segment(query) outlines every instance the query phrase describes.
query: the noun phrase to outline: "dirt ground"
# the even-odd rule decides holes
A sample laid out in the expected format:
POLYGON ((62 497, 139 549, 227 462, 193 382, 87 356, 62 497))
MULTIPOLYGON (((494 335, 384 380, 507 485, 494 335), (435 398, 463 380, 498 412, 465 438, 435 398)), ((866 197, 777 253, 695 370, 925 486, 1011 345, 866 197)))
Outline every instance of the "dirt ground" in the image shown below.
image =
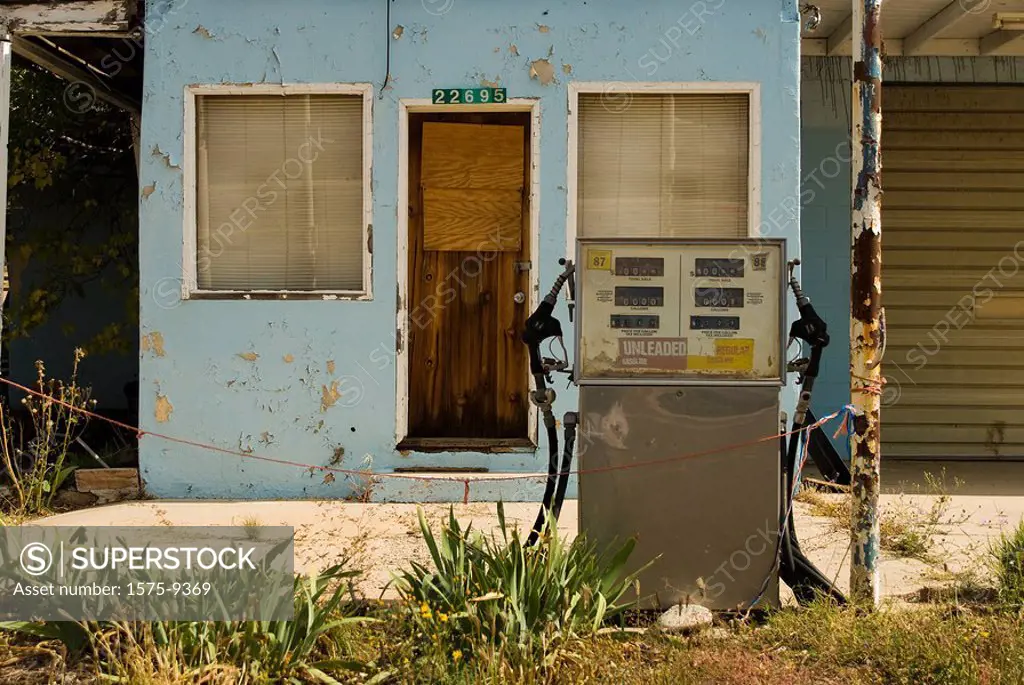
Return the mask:
MULTIPOLYGON (((353 503, 338 501, 138 501, 110 505, 63 514, 34 522, 38 525, 202 526, 217 525, 284 525, 296 528, 296 571, 319 569, 346 558, 364 573, 359 589, 369 598, 392 596, 387 589, 392 573, 411 559, 427 561, 426 550, 419 534, 416 504, 353 503)), ((939 525, 930 526, 931 552, 927 561, 885 553, 881 564, 884 596, 905 597, 925 587, 948 583, 952 575, 968 569, 984 573, 984 555, 993 540, 1024 518, 1024 497, 1004 495, 950 495, 943 505, 939 525)), ((849 576, 849 536, 836 519, 812 514, 808 503, 796 503, 796 527, 803 549, 825 574, 846 590, 849 576)), ((882 496, 883 510, 907 513, 911 520, 931 510, 938 494, 886 494, 882 496)), ((494 530, 497 526, 494 503, 454 504, 457 518, 479 530, 494 530)), ((506 503, 507 520, 525 529, 531 526, 538 509, 534 503, 506 503)), ((576 535, 577 502, 567 500, 561 516, 560 531, 567 536, 576 535)), ((447 516, 448 504, 422 504, 427 519, 435 523, 447 516)))

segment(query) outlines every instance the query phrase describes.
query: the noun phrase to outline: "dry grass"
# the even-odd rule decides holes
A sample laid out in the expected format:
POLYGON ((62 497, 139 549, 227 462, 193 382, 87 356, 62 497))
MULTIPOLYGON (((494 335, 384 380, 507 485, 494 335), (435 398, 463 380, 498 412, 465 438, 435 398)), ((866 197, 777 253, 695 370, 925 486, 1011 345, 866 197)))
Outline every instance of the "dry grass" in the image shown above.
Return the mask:
MULTIPOLYGON (((740 685, 777 684, 991 684, 1024 682, 1024 619, 1014 611, 970 611, 943 604, 907 609, 890 608, 871 614, 824 604, 802 609, 782 610, 760 622, 737 623, 684 639, 650 630, 645 634, 625 633, 570 640, 537 659, 520 660, 496 647, 478 649, 469 662, 434 652, 429 636, 419 633, 400 613, 374 608, 382 623, 347 626, 333 634, 327 652, 367 664, 363 674, 332 672, 341 683, 381 683, 505 683, 526 685, 555 683, 676 684, 719 683, 740 685)), ((188 669, 172 647, 156 645, 145 631, 132 636, 111 632, 99 638, 95 649, 71 656, 53 641, 12 640, 0 632, 0 683, 40 683, 92 684, 119 682, 152 685, 257 683, 245 663, 217 663, 202 669, 188 669), (106 677, 97 676, 94 664, 98 659, 110 663, 109 654, 118 654, 118 667, 106 677)), ((297 683, 318 681, 298 678, 297 683)))
MULTIPOLYGON (((896 557, 917 559, 927 563, 938 562, 934 552, 935 538, 949 528, 964 522, 968 516, 962 512, 951 513, 951 497, 943 477, 936 477, 926 473, 927 492, 915 493, 927 495, 933 498, 929 507, 923 509, 901 495, 896 501, 881 509, 879 523, 881 549, 896 557)), ((797 501, 808 505, 811 515, 830 519, 835 530, 849 530, 852 513, 852 500, 850 494, 830 494, 806 485, 796 496, 797 501)))

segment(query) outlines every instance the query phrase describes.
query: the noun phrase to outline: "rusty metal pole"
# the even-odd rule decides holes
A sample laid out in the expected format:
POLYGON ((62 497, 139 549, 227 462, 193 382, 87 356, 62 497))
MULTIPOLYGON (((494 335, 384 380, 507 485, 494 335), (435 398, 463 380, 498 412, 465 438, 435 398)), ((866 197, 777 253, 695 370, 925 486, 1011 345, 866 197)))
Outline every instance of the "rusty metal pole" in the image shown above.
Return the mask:
POLYGON ((8 149, 9 136, 12 53, 11 35, 6 25, 0 25, 0 178, 4 179, 0 186, 0 310, 9 293, 3 291, 6 260, 5 248, 6 244, 7 212, 7 182, 9 170, 8 149))
POLYGON ((854 409, 851 457, 852 522, 851 596, 857 603, 877 607, 880 599, 879 558, 879 526, 881 367, 884 341, 881 301, 881 93, 882 74, 880 16, 882 0, 853 0, 852 165, 851 372, 851 403, 854 409))

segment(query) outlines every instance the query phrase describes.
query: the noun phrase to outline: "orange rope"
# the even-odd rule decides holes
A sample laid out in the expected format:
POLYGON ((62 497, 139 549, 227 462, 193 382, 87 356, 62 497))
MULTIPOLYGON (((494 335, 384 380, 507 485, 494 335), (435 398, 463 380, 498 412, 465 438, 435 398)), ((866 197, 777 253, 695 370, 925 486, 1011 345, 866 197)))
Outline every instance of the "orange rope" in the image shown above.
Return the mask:
MULTIPOLYGON (((375 478, 393 478, 429 482, 460 482, 464 484, 464 501, 468 503, 470 480, 465 478, 448 478, 399 473, 372 473, 323 465, 316 465, 259 455, 254 453, 228 449, 196 441, 145 430, 73 405, 0 376, 1 382, 31 395, 46 399, 75 412, 133 432, 139 437, 146 435, 175 443, 242 458, 324 472, 375 478)), ((660 465, 729 451, 787 437, 803 431, 810 431, 825 424, 849 410, 845 407, 820 419, 813 424, 798 429, 711 449, 658 459, 582 470, 568 471, 569 475, 591 474, 660 465)), ((548 478, 548 473, 525 473, 513 475, 474 478, 474 482, 491 482, 548 478)))
POLYGON ((883 391, 883 386, 888 382, 883 376, 878 380, 873 379, 851 374, 851 378, 861 381, 866 385, 863 387, 852 387, 851 392, 876 395, 881 395, 883 391))

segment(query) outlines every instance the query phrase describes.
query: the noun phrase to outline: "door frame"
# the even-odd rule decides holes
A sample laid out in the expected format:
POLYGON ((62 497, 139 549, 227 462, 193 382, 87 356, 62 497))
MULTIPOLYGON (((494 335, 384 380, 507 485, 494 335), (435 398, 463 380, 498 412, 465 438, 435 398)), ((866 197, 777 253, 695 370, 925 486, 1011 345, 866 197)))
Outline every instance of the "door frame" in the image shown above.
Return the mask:
MULTIPOLYGON (((530 158, 529 221, 530 263, 528 297, 528 311, 532 313, 539 301, 539 279, 540 275, 539 252, 540 138, 541 114, 539 98, 513 98, 502 104, 474 105, 435 105, 430 98, 399 99, 399 140, 397 222, 397 282, 396 343, 397 347, 396 390, 396 447, 408 436, 409 404, 409 333, 408 329, 409 265, 408 215, 409 193, 409 114, 444 112, 454 113, 507 112, 530 112, 530 158)), ((538 444, 537 407, 531 402, 529 406, 527 436, 531 443, 531 447, 517 448, 503 448, 502 452, 534 452, 538 444)), ((466 452, 468 448, 454 448, 450 451, 466 452)))

